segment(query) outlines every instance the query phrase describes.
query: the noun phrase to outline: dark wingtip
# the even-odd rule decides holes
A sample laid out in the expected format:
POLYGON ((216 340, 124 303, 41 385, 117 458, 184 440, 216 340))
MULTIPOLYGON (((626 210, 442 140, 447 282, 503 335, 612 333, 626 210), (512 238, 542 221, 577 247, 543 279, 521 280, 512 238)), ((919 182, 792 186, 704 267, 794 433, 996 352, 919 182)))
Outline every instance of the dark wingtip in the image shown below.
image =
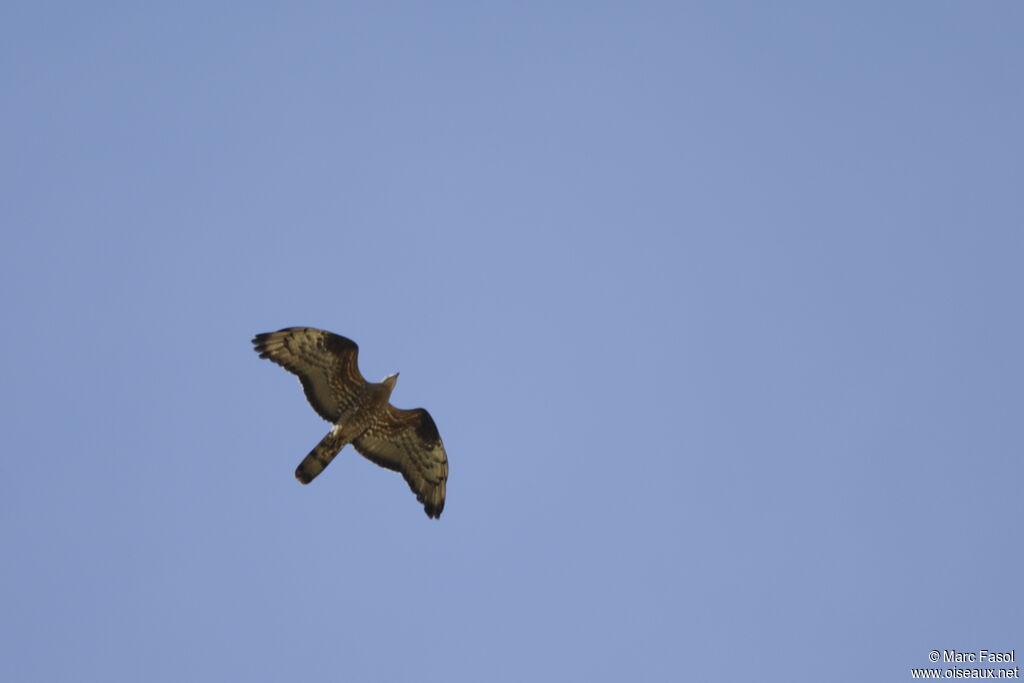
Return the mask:
POLYGON ((314 476, 310 476, 309 474, 304 471, 301 463, 300 466, 296 469, 295 473, 295 477, 300 483, 304 485, 309 484, 313 480, 314 476))
POLYGON ((265 351, 265 344, 271 333, 261 333, 254 336, 251 342, 254 346, 257 352, 261 352, 265 351))

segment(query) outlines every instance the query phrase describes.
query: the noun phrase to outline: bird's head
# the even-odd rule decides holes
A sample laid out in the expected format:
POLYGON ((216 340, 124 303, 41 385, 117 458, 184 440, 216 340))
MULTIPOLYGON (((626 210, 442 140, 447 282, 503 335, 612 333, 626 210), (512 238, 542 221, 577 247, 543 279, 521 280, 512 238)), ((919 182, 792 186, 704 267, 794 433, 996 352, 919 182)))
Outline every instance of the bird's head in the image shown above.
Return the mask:
POLYGON ((382 380, 382 384, 386 386, 390 392, 394 387, 397 382, 398 377, 399 373, 394 373, 389 375, 382 380))

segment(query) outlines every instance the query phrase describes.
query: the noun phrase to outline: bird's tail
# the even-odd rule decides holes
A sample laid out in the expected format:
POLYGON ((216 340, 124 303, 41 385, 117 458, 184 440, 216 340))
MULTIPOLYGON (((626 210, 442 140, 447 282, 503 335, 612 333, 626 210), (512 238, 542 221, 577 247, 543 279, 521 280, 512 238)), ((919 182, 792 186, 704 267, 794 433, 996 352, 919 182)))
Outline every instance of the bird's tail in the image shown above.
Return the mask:
POLYGON ((313 449, 303 460, 295 471, 296 478, 303 484, 308 484, 323 471, 346 444, 338 429, 332 429, 313 449))

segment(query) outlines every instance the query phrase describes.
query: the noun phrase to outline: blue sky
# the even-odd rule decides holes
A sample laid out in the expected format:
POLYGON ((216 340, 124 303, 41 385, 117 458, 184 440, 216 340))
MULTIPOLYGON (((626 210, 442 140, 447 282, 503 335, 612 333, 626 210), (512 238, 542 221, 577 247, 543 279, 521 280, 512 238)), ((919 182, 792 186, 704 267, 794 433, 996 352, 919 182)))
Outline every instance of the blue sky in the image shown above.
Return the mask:
POLYGON ((1024 232, 1024 49, 1020 3, 165 3, 6 3, 0 9, 0 76, 4 91, 0 267, 3 314, 0 678, 13 681, 735 681, 905 680, 933 649, 1024 651, 1021 586, 1024 232), (326 431, 290 375, 250 351, 251 336, 294 324, 321 327, 356 339, 367 378, 402 371, 392 402, 432 411, 452 465, 444 517, 429 521, 402 480, 346 449, 312 486, 297 485, 293 468, 326 431))

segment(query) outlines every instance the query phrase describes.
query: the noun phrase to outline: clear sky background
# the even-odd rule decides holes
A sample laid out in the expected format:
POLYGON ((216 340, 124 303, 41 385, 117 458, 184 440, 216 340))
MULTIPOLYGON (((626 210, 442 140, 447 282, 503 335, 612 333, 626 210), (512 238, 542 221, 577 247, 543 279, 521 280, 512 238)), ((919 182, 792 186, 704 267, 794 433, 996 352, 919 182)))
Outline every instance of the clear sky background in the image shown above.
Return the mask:
POLYGON ((905 681, 933 649, 1024 651, 1021 524, 1024 439, 1024 132, 1024 7, 1018 2, 749 3, 78 3, 4 2, 0 8, 2 387, 0 680, 9 681, 905 681), (440 521, 429 521, 401 478, 346 449, 312 486, 297 485, 292 470, 329 427, 309 408, 295 378, 251 351, 252 335, 292 325, 320 326, 358 341, 362 372, 373 381, 400 370, 394 404, 431 410, 451 458, 447 505, 440 521))

